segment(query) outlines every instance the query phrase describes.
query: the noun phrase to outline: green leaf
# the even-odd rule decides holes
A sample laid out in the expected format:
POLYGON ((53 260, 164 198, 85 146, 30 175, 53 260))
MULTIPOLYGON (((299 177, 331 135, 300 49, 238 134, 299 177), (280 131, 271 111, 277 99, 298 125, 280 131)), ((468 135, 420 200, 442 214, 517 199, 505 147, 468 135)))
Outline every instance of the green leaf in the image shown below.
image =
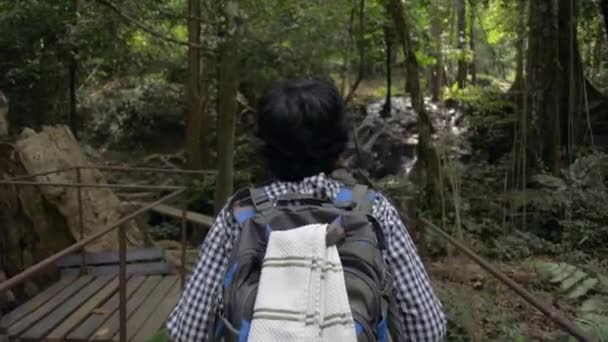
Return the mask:
POLYGON ((571 275, 562 281, 560 287, 563 291, 566 291, 570 289, 576 284, 582 280, 588 275, 584 272, 579 269, 575 269, 575 272, 571 275))
POLYGON ((170 337, 166 328, 164 328, 160 330, 147 341, 149 342, 167 342, 171 341, 170 337))
POLYGON ((599 280, 595 278, 587 278, 589 279, 585 279, 582 283, 577 286, 568 294, 568 298, 571 299, 577 299, 585 295, 596 286, 599 282, 599 280))
POLYGON ((554 271, 554 275, 550 280, 550 282, 555 283, 560 283, 565 280, 572 275, 573 275, 576 270, 576 267, 568 264, 563 264, 555 273, 554 271))

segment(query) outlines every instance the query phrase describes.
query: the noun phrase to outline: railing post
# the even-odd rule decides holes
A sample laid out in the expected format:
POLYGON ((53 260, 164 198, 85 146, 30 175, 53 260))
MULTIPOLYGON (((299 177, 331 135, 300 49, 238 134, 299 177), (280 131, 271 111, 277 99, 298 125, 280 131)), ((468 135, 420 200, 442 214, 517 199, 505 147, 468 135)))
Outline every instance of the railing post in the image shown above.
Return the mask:
POLYGON ((187 212, 184 208, 182 212, 181 233, 181 265, 180 272, 181 280, 180 278, 181 283, 181 287, 183 290, 185 286, 186 274, 186 226, 187 222, 186 218, 187 212))
POLYGON ((126 286, 127 281, 126 262, 126 229, 125 224, 121 224, 118 228, 119 250, 119 313, 120 325, 119 342, 127 342, 127 309, 126 286))
MULTIPOLYGON (((83 212, 82 191, 82 187, 79 186, 77 195, 78 205, 79 224, 80 234, 80 241, 84 240, 84 229, 83 212)), ((83 275, 85 270, 86 260, 85 250, 84 247, 81 251, 81 263, 80 274, 83 275)), ((77 184, 82 184, 81 168, 76 166, 76 174, 77 184)))

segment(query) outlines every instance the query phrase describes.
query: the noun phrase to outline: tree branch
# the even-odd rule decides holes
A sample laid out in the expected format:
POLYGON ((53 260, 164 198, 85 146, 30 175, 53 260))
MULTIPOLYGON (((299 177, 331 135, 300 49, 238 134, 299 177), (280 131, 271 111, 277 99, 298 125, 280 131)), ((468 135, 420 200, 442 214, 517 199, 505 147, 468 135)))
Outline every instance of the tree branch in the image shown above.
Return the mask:
POLYGON ((365 8, 365 0, 360 0, 359 5, 359 36, 358 38, 359 62, 357 79, 356 79, 344 101, 344 104, 347 105, 351 101, 354 96, 359 85, 363 78, 364 70, 365 67, 364 62, 365 47, 364 45, 365 23, 365 14, 364 16, 365 8))
POLYGON ((154 37, 167 42, 183 46, 197 48, 202 49, 204 45, 198 44, 193 44, 168 36, 167 36, 160 32, 156 31, 147 25, 143 23, 123 12, 113 3, 107 0, 95 0, 99 3, 107 7, 117 14, 122 18, 143 31, 154 37))

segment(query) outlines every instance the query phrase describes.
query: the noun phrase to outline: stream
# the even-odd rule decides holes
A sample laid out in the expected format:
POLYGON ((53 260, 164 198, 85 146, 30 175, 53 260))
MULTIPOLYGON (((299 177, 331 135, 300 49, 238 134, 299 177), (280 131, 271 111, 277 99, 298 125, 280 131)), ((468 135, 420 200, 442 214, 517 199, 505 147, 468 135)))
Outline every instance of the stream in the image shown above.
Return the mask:
MULTIPOLYGON (((408 176, 412 170, 417 161, 416 147, 418 142, 417 121, 417 115, 413 108, 409 97, 392 97, 391 102, 391 115, 387 118, 382 118, 381 112, 386 100, 382 99, 367 104, 362 122, 356 127, 356 131, 362 163, 373 178, 380 178, 391 175, 400 176, 408 176)), ((456 158, 466 155, 471 152, 464 136, 467 131, 467 125, 461 110, 444 106, 439 103, 433 103, 429 98, 425 98, 426 109, 432 121, 435 132, 433 136, 436 148, 450 156, 456 158)), ((355 144, 351 142, 348 147, 346 162, 350 167, 356 164, 357 152, 355 144)))

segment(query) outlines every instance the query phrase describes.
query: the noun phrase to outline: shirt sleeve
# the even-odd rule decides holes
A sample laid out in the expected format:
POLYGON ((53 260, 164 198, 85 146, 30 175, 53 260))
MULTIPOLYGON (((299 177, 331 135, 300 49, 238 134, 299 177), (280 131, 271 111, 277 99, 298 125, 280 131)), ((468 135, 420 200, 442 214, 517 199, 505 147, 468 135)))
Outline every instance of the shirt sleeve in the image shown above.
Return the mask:
POLYGON ((374 215, 382 227, 387 244, 387 251, 385 257, 393 277, 394 291, 401 315, 402 330, 406 341, 443 341, 446 333, 447 325, 446 318, 441 304, 432 289, 429 278, 406 228, 395 208, 391 205, 385 197, 380 195, 374 209, 374 215))
POLYGON ((220 286, 231 248, 234 234, 237 224, 229 209, 224 208, 217 217, 201 247, 200 253, 197 262, 178 303, 169 317, 167 325, 168 330, 174 341, 207 341, 209 334, 209 328, 213 321, 218 304, 221 303, 221 294, 220 286))

